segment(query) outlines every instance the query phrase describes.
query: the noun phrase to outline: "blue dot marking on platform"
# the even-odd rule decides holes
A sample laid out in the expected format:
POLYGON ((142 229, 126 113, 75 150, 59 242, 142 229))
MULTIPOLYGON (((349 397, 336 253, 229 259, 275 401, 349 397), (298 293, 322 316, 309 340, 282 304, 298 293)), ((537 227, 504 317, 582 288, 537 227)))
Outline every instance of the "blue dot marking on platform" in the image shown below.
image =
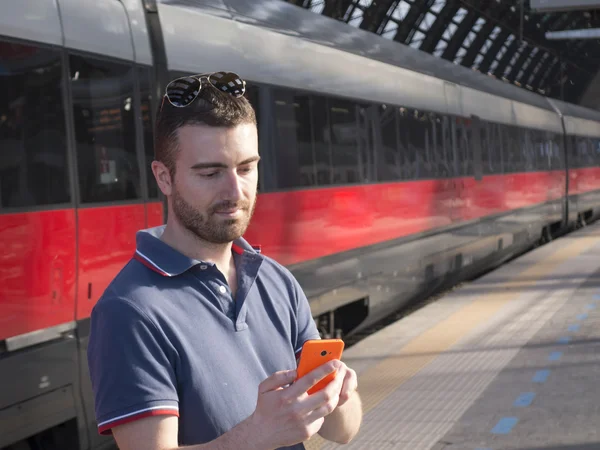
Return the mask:
POLYGON ((588 314, 581 314, 577 316, 577 320, 583 320, 587 318, 588 316, 588 314))
POLYGON ((561 352, 551 352, 548 358, 549 361, 556 361, 560 359, 563 353, 561 352))
POLYGON ((571 338, 572 337, 566 336, 562 337, 558 340, 559 345, 560 344, 568 344, 570 342, 571 338))
POLYGON ((534 382, 538 383, 542 383, 546 381, 550 373, 550 370, 545 369, 547 370, 541 370, 536 372, 532 380, 534 382))
POLYGON ((518 397, 514 403, 515 408, 516 407, 523 407, 531 405, 532 402, 535 397, 536 394, 532 392, 526 392, 528 393, 523 393, 518 397))
POLYGON ((593 304, 588 304, 586 307, 587 310, 591 310, 595 309, 596 306, 593 304))
POLYGON ((577 325, 573 325, 569 326, 568 331, 573 332, 577 332, 579 330, 580 326, 581 325, 575 324, 577 325))
POLYGON ((519 418, 513 417, 506 417, 499 420, 499 421, 496 425, 491 431, 494 434, 509 434, 517 423, 519 418))

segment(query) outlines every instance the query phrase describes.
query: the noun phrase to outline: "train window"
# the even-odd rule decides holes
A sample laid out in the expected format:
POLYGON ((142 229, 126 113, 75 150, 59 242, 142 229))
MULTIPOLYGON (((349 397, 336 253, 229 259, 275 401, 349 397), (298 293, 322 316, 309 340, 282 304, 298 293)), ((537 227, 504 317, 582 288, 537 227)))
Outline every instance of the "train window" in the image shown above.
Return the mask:
POLYGON ((455 172, 454 165, 454 151, 452 145, 452 127, 450 121, 450 117, 446 116, 436 116, 434 125, 437 151, 437 175, 442 178, 452 177, 455 172))
POLYGON ((458 176, 464 176, 473 175, 473 161, 472 138, 473 127, 471 119, 460 117, 456 117, 455 120, 456 126, 455 130, 456 134, 457 154, 458 160, 458 176))
POLYGON ((524 167, 526 171, 532 171, 537 169, 539 156, 536 146, 537 138, 537 131, 523 128, 518 129, 521 154, 521 161, 525 162, 524 167))
POLYGON ((273 103, 275 132, 274 134, 275 154, 278 181, 277 185, 281 188, 288 188, 300 186, 311 186, 316 185, 316 178, 312 137, 313 132, 311 123, 310 106, 310 98, 305 95, 296 95, 290 90, 277 89, 273 91, 273 103))
POLYGON ((434 133, 431 126, 429 113, 424 111, 404 108, 400 108, 398 114, 400 125, 400 132, 399 143, 405 155, 405 179, 422 179, 434 177, 434 133))
POLYGON ((327 185, 332 184, 332 160, 330 144, 331 144, 329 122, 329 112, 326 97, 311 96, 312 106, 312 122, 314 130, 315 166, 317 180, 317 185, 327 185))
POLYGON ((66 203, 70 201, 70 191, 64 107, 62 96, 62 68, 60 52, 35 46, 0 41, 0 129, 0 209, 19 207, 37 206, 66 203))
POLYGON ((487 123, 487 140, 485 145, 484 143, 483 154, 483 174, 499 174, 503 173, 503 125, 495 123, 487 123))
POLYGON ((360 182, 367 182, 376 181, 377 177, 375 167, 374 133, 378 130, 377 110, 378 106, 374 105, 357 105, 357 123, 358 131, 357 135, 358 151, 358 176, 360 182))
POLYGON ((493 124, 487 122, 482 120, 480 124, 481 136, 481 146, 482 168, 482 174, 494 174, 494 164, 495 162, 493 158, 493 146, 491 141, 493 133, 493 124))
POLYGON ((159 196, 158 186, 152 171, 151 164, 154 159, 154 137, 152 103, 152 76, 150 68, 138 68, 137 71, 139 81, 140 93, 143 134, 143 141, 145 156, 145 163, 147 176, 148 192, 149 199, 157 199, 159 196))
POLYGON ((358 121, 359 107, 354 103, 348 101, 336 99, 329 99, 328 105, 329 109, 330 124, 329 135, 331 146, 332 157, 333 179, 333 184, 340 184, 357 183, 361 181, 359 163, 358 138, 359 132, 358 121))
POLYGON ((77 148, 78 169, 81 203, 105 202, 140 198, 140 172, 136 155, 136 139, 134 121, 133 94, 133 65, 110 62, 89 57, 70 55, 70 80, 72 88, 73 110, 77 148))
POLYGON ((564 145, 563 140, 563 135, 555 133, 549 133, 551 141, 553 152, 553 159, 554 161, 553 170, 560 169, 564 169, 565 167, 564 145))
POLYGON ((504 154, 506 155, 505 164, 505 172, 514 172, 523 171, 520 146, 520 136, 519 129, 516 127, 508 125, 504 125, 503 134, 504 154))
POLYGON ((398 144, 398 122, 396 112, 396 108, 383 105, 379 107, 378 113, 378 117, 381 134, 381 143, 379 147, 380 153, 377 158, 377 177, 379 181, 393 181, 402 179, 403 156, 398 144))
POLYGON ((593 161, 591 157, 590 144, 589 138, 585 137, 577 137, 576 142, 576 167, 587 167, 593 165, 593 161))

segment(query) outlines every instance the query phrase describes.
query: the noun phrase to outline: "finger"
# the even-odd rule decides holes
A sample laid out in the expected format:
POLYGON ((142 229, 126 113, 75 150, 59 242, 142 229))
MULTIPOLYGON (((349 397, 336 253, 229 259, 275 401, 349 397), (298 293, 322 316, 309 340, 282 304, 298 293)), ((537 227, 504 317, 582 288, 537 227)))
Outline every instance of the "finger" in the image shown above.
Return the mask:
POLYGON ((311 423, 315 421, 323 418, 327 416, 333 412, 336 408, 339 401, 339 397, 337 395, 336 397, 327 402, 323 404, 319 407, 307 414, 305 418, 305 423, 311 423))
POLYGON ((355 371, 351 369, 347 369, 346 375, 344 381, 341 392, 341 395, 349 395, 357 389, 358 385, 358 381, 357 376, 355 371))
POLYGON ((323 389, 315 393, 300 400, 297 404, 296 409, 300 415, 306 415, 330 402, 338 403, 340 393, 343 383, 343 377, 336 376, 336 378, 323 389))
POLYGON ((300 396, 329 374, 339 369, 341 363, 335 359, 320 366, 299 379, 290 388, 290 395, 300 396))
POLYGON ((296 370, 288 370, 286 371, 282 371, 276 372, 260 383, 259 388, 259 392, 262 393, 269 392, 288 385, 294 381, 296 377, 296 370))

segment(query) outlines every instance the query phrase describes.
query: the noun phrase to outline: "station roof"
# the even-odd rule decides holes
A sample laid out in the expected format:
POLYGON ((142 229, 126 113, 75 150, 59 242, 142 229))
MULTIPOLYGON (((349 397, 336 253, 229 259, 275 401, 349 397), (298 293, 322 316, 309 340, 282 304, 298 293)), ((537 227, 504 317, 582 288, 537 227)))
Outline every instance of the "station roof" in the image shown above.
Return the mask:
POLYGON ((549 40, 544 36, 546 32, 600 27, 600 10, 541 13, 530 10, 528 1, 522 0, 281 0, 318 13, 345 22, 352 26, 375 33, 383 37, 425 52, 543 95, 578 104, 598 74, 600 67, 600 43, 599 39, 549 40))

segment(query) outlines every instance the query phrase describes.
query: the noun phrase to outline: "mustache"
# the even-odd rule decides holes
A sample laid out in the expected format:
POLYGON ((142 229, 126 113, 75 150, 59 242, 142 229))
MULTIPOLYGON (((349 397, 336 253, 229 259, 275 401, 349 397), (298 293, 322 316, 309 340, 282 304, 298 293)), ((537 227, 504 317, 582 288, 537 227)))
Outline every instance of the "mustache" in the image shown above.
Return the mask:
POLYGON ((212 214, 216 213, 218 211, 232 209, 240 209, 247 212, 250 208, 250 202, 238 202, 224 201, 218 203, 214 205, 209 208, 209 213, 212 214))

